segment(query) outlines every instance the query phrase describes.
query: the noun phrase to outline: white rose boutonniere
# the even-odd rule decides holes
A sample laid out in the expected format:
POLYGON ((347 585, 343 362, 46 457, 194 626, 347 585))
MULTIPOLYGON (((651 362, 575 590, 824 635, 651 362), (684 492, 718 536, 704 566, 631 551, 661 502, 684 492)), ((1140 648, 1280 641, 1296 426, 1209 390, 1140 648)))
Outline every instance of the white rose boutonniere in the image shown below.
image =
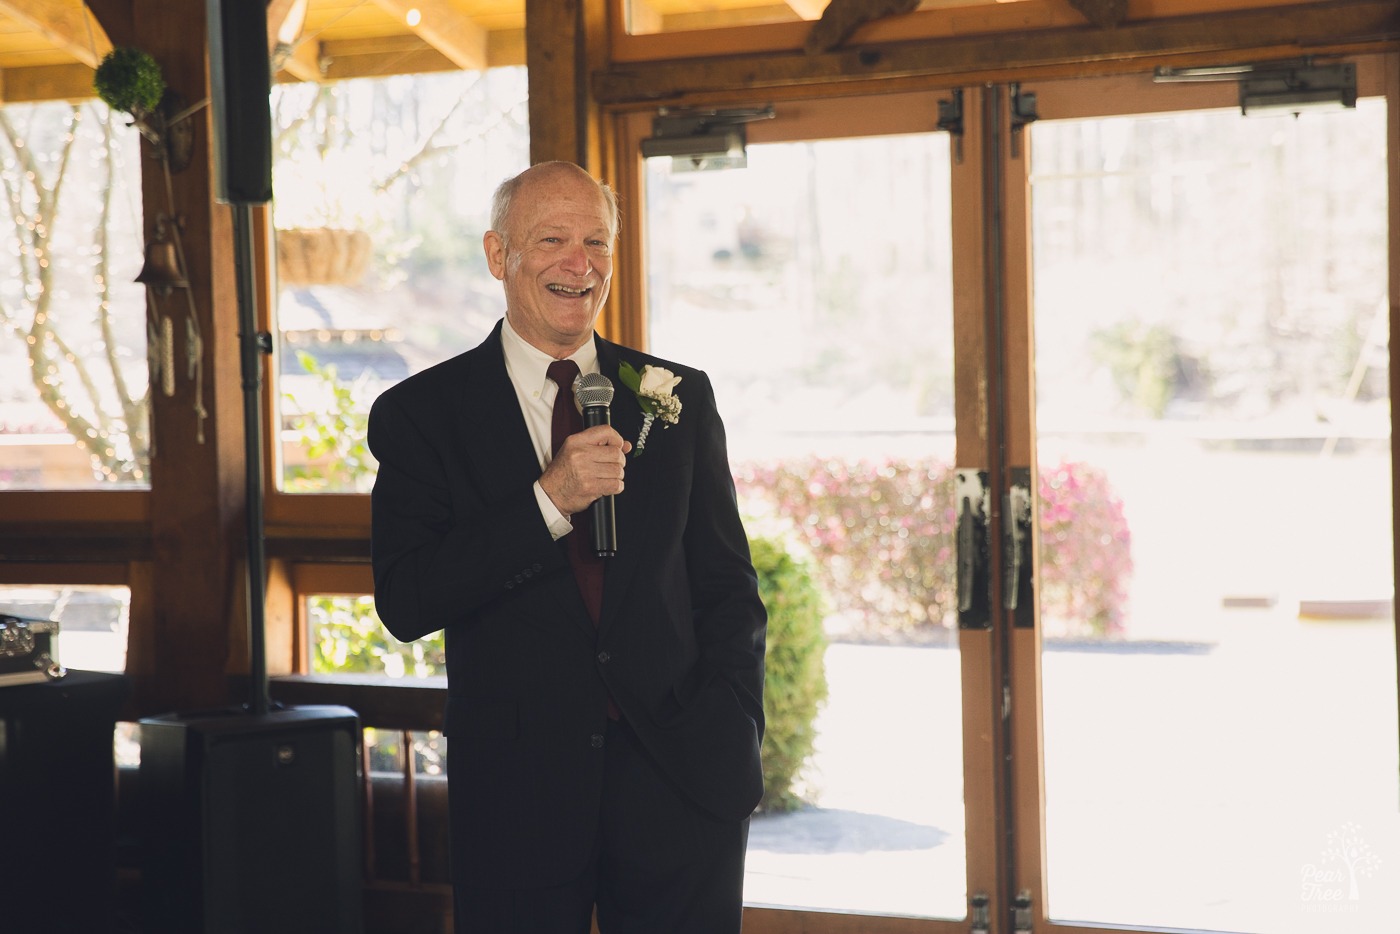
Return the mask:
POLYGON ((678 422, 682 404, 673 391, 682 379, 664 368, 647 365, 639 372, 629 363, 622 362, 619 369, 619 376, 624 385, 635 393, 644 415, 642 427, 635 445, 634 456, 643 452, 652 425, 658 417, 668 426, 678 422))

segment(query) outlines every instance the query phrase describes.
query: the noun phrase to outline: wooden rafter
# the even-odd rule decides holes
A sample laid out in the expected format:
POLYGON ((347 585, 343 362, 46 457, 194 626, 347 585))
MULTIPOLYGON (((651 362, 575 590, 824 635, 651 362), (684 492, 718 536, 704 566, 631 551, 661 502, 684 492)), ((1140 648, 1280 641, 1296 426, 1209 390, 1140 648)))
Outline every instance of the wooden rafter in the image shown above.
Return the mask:
POLYGON ((953 84, 1017 78, 1096 74, 1137 69, 1164 62, 1209 62, 1214 55, 1236 60, 1317 54, 1321 51, 1374 51, 1394 48, 1400 37, 1400 7, 1392 0, 1335 0, 1329 3, 1290 5, 1282 17, 1279 9, 1245 9, 1123 25, 1115 29, 1065 28, 978 35, 956 35, 934 41, 893 43, 806 56, 788 50, 748 56, 731 55, 649 62, 626 62, 592 75, 592 92, 602 106, 642 102, 683 101, 692 95, 733 93, 752 100, 755 91, 794 94, 803 86, 854 93, 863 85, 907 79, 944 79, 953 84))
POLYGON ((267 6, 269 55, 276 72, 283 72, 298 81, 319 81, 322 77, 320 42, 302 36, 309 0, 268 0, 267 6))
POLYGON ((314 41, 301 41, 294 46, 290 54, 284 57, 278 56, 274 58, 279 70, 297 80, 314 82, 322 80, 325 75, 322 63, 324 58, 321 43, 314 41))
POLYGON ((827 0, 786 0, 787 5, 803 20, 814 21, 820 18, 827 4, 827 0))
POLYGON ((83 64, 62 64, 6 69, 0 73, 0 103, 14 103, 61 100, 78 101, 93 98, 93 69, 83 64))
POLYGON ((112 48, 112 43, 101 25, 87 10, 82 0, 0 0, 0 12, 33 29, 87 67, 95 68, 112 48))
POLYGON ((484 70, 488 63, 487 33, 469 17, 461 13, 447 0, 374 0, 377 5, 403 22, 416 34, 460 68, 471 70, 484 70))

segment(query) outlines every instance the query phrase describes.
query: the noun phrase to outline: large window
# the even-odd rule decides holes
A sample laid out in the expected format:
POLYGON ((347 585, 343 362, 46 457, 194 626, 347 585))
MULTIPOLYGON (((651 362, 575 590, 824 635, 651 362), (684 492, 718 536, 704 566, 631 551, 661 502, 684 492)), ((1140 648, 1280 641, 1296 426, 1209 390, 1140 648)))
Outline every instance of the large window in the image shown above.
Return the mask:
POLYGON ((274 171, 277 283, 280 488, 287 492, 367 492, 375 469, 363 440, 371 400, 388 384, 478 344, 505 310, 503 292, 486 267, 481 240, 489 225, 490 196, 497 183, 529 165, 525 68, 509 67, 488 70, 281 86, 272 95, 276 144, 274 171))
POLYGON ((52 102, 0 106, 0 177, 6 201, 5 219, 0 224, 0 447, 0 490, 62 490, 148 487, 150 449, 147 335, 173 329, 187 314, 180 295, 156 296, 133 281, 142 268, 144 244, 138 134, 101 102, 75 104, 52 102))
POLYGON ((782 616, 769 621, 769 730, 764 754, 781 760, 810 733, 813 748, 793 777, 769 773, 768 799, 750 831, 745 896, 747 903, 961 919, 966 909, 966 825, 963 788, 960 652, 952 580, 954 426, 949 138, 944 133, 750 145, 745 169, 693 172, 665 158, 647 160, 648 345, 661 356, 702 367, 711 375, 728 434, 729 452, 761 578, 772 579, 776 549, 808 572, 826 612, 818 633, 802 636, 790 609, 800 575, 781 580, 782 616), (814 690, 794 660, 808 638, 819 645, 823 701, 813 716, 780 699, 814 690))
POLYGON ((1074 549, 1050 536, 1041 542, 1041 568, 1073 567, 1072 588, 1106 607, 1098 633, 1077 631, 1048 610, 1042 589, 1047 899, 1052 918, 1093 924, 1303 934, 1383 928, 1400 839, 1397 793, 1396 656, 1393 602, 1385 101, 1365 98, 1352 110, 1271 119, 1224 110, 1038 121, 1031 129, 1038 445, 1041 473, 1070 488, 1083 480, 1056 467, 1067 460, 1089 465, 1114 493, 1103 505, 1131 536, 1132 576, 1111 587, 1123 548, 1074 549))

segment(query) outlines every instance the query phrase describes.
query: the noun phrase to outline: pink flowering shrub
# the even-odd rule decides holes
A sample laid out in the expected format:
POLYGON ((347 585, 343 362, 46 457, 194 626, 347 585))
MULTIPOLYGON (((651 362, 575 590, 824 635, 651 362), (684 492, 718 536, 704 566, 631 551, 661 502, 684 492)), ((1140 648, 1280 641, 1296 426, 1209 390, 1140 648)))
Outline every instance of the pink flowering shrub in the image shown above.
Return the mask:
MULTIPOLYGON (((868 629, 881 630, 956 625, 956 584, 954 468, 934 460, 849 461, 816 457, 745 465, 736 471, 736 486, 750 514, 771 514, 790 522, 797 539, 813 555, 816 573, 833 606, 862 620, 868 629)), ((1121 505, 1101 471, 1076 462, 1041 470, 1039 489, 1042 554, 1040 589, 1041 610, 1047 633, 1110 636, 1122 632, 1128 580, 1132 571, 1130 536, 1121 505)))
POLYGON ((1041 467, 1039 478, 1040 590, 1041 611, 1047 634, 1117 636, 1123 633, 1129 581, 1133 570, 1131 538, 1121 501, 1113 491, 1103 471, 1088 464, 1064 461, 1051 468, 1041 467))

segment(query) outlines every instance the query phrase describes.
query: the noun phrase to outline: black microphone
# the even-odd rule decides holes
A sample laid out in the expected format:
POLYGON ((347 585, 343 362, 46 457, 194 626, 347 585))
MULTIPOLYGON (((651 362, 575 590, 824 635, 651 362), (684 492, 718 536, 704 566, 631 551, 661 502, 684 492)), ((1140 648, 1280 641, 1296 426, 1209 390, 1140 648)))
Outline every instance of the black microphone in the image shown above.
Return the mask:
MULTIPOLYGON (((581 408, 585 428, 601 425, 610 425, 610 406, 615 391, 610 379, 599 373, 588 373, 577 376, 573 386, 576 399, 581 408)), ((594 501, 590 506, 593 546, 597 554, 602 557, 615 556, 617 547, 614 495, 605 495, 594 501)))

